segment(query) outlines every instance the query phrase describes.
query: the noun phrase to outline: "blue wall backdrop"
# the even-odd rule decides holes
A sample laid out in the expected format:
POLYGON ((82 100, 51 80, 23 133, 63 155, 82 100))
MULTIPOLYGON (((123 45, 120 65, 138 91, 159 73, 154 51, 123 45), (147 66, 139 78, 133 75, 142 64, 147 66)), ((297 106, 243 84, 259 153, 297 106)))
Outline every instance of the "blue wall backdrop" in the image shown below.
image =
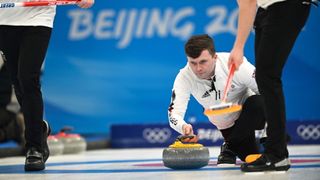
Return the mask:
MULTIPOLYGON (((52 126, 55 132, 65 125, 74 126, 76 132, 86 134, 101 134, 110 135, 110 126, 114 124, 140 124, 167 123, 167 107, 170 103, 171 89, 176 74, 186 63, 183 47, 186 39, 192 35, 206 33, 214 38, 217 51, 229 51, 232 47, 235 38, 238 10, 236 1, 198 0, 119 0, 115 1, 107 0, 98 0, 92 9, 82 9, 75 6, 58 7, 53 34, 46 60, 43 81, 43 93, 45 101, 45 113, 52 126)), ((290 56, 283 77, 283 83, 286 97, 288 121, 320 121, 319 103, 320 99, 320 45, 320 10, 313 7, 309 20, 303 31, 300 35, 290 56)), ((192 99, 185 120, 197 123, 207 122, 206 117, 202 115, 202 108, 192 99)), ((245 54, 250 61, 254 63, 253 45, 254 33, 252 33, 247 43, 245 54)))

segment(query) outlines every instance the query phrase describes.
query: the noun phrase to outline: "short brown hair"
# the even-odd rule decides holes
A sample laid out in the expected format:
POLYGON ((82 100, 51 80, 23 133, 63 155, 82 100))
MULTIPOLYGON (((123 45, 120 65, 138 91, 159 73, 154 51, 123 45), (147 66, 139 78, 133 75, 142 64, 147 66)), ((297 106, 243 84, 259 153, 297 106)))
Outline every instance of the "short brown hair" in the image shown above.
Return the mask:
POLYGON ((197 35, 191 36, 185 45, 185 51, 186 55, 190 57, 195 58, 199 57, 202 51, 207 49, 211 55, 215 55, 216 51, 215 51, 213 39, 208 35, 207 34, 203 34, 201 35, 197 35))

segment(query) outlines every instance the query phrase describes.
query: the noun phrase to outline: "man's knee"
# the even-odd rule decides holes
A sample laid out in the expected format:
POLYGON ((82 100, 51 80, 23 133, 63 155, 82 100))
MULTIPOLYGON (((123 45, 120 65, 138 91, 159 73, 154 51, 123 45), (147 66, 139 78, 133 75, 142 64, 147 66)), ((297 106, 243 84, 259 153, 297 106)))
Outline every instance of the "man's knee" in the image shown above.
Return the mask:
POLYGON ((257 123, 257 125, 255 129, 258 130, 262 129, 265 127, 266 119, 266 115, 264 101, 263 97, 260 95, 255 95, 248 97, 244 105, 248 110, 249 111, 255 114, 254 119, 255 119, 255 123, 257 123))

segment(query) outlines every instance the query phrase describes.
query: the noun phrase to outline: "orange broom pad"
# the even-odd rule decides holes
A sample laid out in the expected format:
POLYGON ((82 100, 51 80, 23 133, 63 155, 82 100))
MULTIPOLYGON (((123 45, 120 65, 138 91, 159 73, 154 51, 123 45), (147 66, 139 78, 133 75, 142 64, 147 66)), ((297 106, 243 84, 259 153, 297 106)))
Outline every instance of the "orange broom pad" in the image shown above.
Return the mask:
POLYGON ((209 109, 205 110, 204 114, 208 116, 213 115, 219 115, 229 113, 240 111, 242 108, 242 106, 240 105, 231 105, 231 106, 226 108, 220 109, 209 109))
POLYGON ((254 162, 255 161, 259 158, 260 158, 262 154, 250 154, 252 155, 248 155, 245 159, 245 162, 248 163, 254 162))

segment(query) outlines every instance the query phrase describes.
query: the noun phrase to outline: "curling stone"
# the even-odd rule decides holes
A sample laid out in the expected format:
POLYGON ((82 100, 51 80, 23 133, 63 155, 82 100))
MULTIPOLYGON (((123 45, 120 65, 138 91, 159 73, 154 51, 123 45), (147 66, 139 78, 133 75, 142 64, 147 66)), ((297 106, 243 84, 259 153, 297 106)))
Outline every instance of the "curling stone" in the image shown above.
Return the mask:
POLYGON ((70 128, 63 128, 55 137, 59 139, 63 143, 64 147, 63 154, 71 154, 80 153, 86 151, 87 145, 85 139, 78 134, 72 134, 66 133, 66 131, 70 131, 70 128))
POLYGON ((60 141, 62 140, 60 140, 54 136, 50 135, 51 136, 48 136, 47 142, 49 147, 50 153, 50 155, 59 155, 63 154, 64 148, 64 144, 60 141))
POLYGON ((171 145, 167 148, 163 150, 163 162, 166 167, 179 170, 180 169, 197 169, 208 165, 210 157, 208 148, 204 147, 202 144, 194 143, 186 143, 182 142, 181 138, 177 138, 177 140, 171 145))

